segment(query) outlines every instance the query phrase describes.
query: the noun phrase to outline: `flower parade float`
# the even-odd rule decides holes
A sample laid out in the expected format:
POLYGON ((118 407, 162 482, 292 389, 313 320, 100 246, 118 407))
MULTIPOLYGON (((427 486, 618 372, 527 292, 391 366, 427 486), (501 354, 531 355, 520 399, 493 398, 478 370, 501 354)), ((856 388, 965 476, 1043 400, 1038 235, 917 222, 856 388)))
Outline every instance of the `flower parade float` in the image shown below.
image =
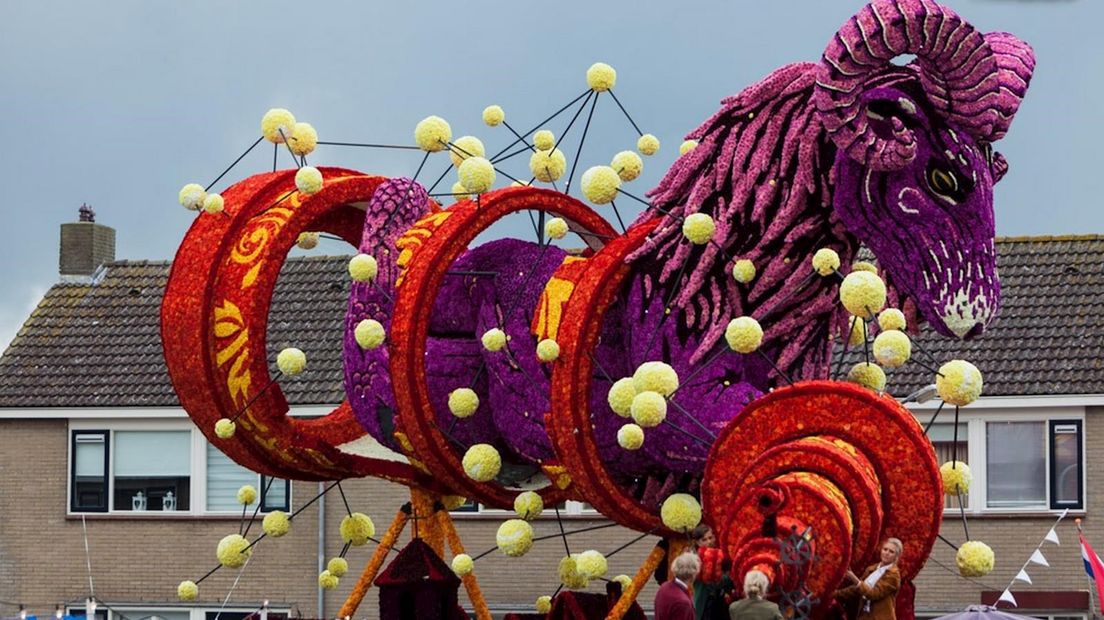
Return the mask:
MULTIPOLYGON (((787 65, 729 99, 679 147, 680 156, 646 200, 625 190, 660 144, 637 127, 636 150, 619 151, 608 164, 576 170, 598 99, 615 99, 616 71, 601 62, 587 70, 587 91, 527 132, 515 131, 498 105, 483 110, 484 124, 508 129, 514 142, 492 156, 474 135, 453 139, 451 124, 433 115, 416 125, 412 147, 425 153, 413 178, 386 178, 306 162, 321 143, 313 127, 279 108, 263 116, 261 139, 290 154, 296 168, 254 175, 217 193, 193 183, 180 191, 180 204, 199 212, 175 259, 162 308, 162 332, 170 375, 184 408, 213 444, 240 464, 267 475, 324 482, 374 475, 411 488, 412 501, 397 512, 339 616, 352 615, 409 519, 421 519, 417 537, 463 581, 478 617, 490 617, 474 575, 481 555, 468 555, 448 513, 465 499, 518 513, 500 526, 493 551, 522 557, 535 542, 531 520, 565 498, 586 502, 618 525, 666 539, 602 606, 601 617, 622 618, 653 571, 687 546, 687 533, 703 521, 714 528, 737 581, 750 568, 762 569, 798 615, 825 616, 844 573, 871 564, 886 536, 904 541, 901 572, 907 582, 919 572, 939 533, 944 493, 963 494, 970 481, 963 462, 937 463, 924 426, 886 391, 885 368, 929 363, 938 397, 958 410, 981 395, 982 374, 966 360, 923 360, 906 331, 924 321, 946 338, 978 338, 995 317, 1001 300, 994 253, 993 187, 1008 167, 991 146, 1006 133, 1035 67, 1031 48, 1008 33, 982 33, 949 9, 928 0, 874 0, 833 34, 820 62, 787 65), (279 381, 292 378, 310 362, 298 348, 280 351, 272 373, 266 343, 268 311, 277 277, 291 248, 316 246, 321 233, 356 246, 343 340, 345 401, 320 419, 291 418, 279 381), (537 238, 474 242, 493 225, 517 213, 528 213, 537 238), (458 179, 447 193, 416 181, 433 153, 446 153, 458 179), (642 215, 625 227, 616 200, 644 202, 642 215), (370 438, 403 458, 368 457, 357 447, 370 438), (572 108, 575 115, 559 137, 542 127, 572 108), (571 162, 563 138, 579 125, 583 133, 571 162), (524 178, 506 173, 509 159, 528 156, 524 178), (878 263, 855 260, 862 245, 878 263), (891 61, 904 54, 916 57, 903 67, 891 61)), ((606 578, 609 556, 592 550, 562 558, 556 595, 606 578)), ((351 511, 340 529, 347 548, 376 540, 371 518, 351 511)), ((968 541, 958 559, 964 575, 988 573, 994 560, 984 543, 968 541)), ((237 568, 255 542, 233 534, 219 544, 219 565, 237 568)), ((342 553, 318 579, 332 589, 349 567, 342 553)), ((263 537, 284 535, 294 515, 266 516, 263 537)), ((580 605, 541 597, 538 612, 563 615, 580 605)), ((196 597, 196 582, 182 583, 181 597, 196 597)))

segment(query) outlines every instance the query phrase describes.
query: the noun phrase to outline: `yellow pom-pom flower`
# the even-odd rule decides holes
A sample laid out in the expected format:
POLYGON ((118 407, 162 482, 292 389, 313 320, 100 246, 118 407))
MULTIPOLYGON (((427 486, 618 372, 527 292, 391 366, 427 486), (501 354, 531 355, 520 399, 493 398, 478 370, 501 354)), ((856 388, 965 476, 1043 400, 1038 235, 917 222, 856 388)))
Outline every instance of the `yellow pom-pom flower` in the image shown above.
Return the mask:
POLYGON ((498 450, 488 444, 475 444, 466 451, 462 461, 462 465, 466 475, 473 480, 480 482, 486 482, 495 478, 501 469, 502 461, 498 450))
POLYGON ((898 368, 907 362, 911 355, 911 340, 903 331, 894 330, 881 332, 874 340, 872 349, 875 359, 883 366, 889 368, 898 368))
POLYGON ((320 191, 323 186, 323 177, 321 172, 316 168, 312 166, 304 166, 299 168, 295 175, 295 183, 298 190, 301 194, 308 195, 314 194, 320 191))
POLYGON ((661 394, 654 392, 643 392, 637 394, 633 399, 630 409, 630 413, 634 421, 643 428, 651 428, 657 426, 665 420, 667 413, 667 402, 661 394))
POLYGON ((428 116, 416 125, 414 135, 417 146, 426 152, 437 152, 445 149, 452 136, 451 128, 448 122, 437 116, 428 116))
POLYGON ((514 509, 519 518, 526 520, 531 520, 540 516, 544 508, 544 503, 539 494, 533 491, 525 491, 520 493, 515 497, 514 504, 514 509))
POLYGON ((292 129, 288 142, 291 152, 296 155, 301 156, 309 155, 315 150, 318 140, 318 136, 316 131, 310 123, 301 122, 297 122, 292 129))
POLYGON ((258 493, 256 488, 251 485, 243 485, 238 489, 236 497, 239 503, 247 506, 252 504, 256 501, 258 493))
POLYGON ((281 144, 285 142, 285 137, 289 137, 296 123, 294 115, 286 109, 280 108, 273 108, 264 114, 261 121, 261 130, 266 140, 276 144, 281 144))
POLYGON ((507 342, 507 337, 504 331, 499 328, 492 328, 483 333, 481 340, 482 346, 488 351, 493 352, 497 352, 503 349, 507 342))
POLYGON ((880 328, 884 331, 898 330, 901 331, 905 330, 907 326, 906 318, 904 314, 901 310, 894 308, 887 308, 878 314, 878 323, 880 328))
POLYGON ((576 563, 576 570, 583 576, 590 580, 598 579, 604 577, 608 570, 608 562, 604 555, 595 550, 588 550, 579 554, 576 563))
POLYGON ((657 137, 652 134, 644 134, 637 140, 637 148, 640 153, 646 156, 654 155, 660 149, 660 142, 657 137))
POLYGON ((851 314, 867 319, 872 319, 885 307, 887 292, 884 281, 878 275, 868 272, 860 271, 850 273, 845 277, 839 289, 839 296, 843 305, 851 314))
POLYGON ((621 179, 613 168, 608 166, 595 166, 588 169, 581 177, 580 184, 583 195, 591 202, 595 204, 608 204, 616 198, 621 183, 621 179))
POLYGON ((859 317, 851 316, 849 319, 848 346, 854 348, 861 346, 866 341, 867 335, 867 327, 865 321, 859 317))
POLYGON ((836 251, 830 248, 820 248, 814 254, 812 260, 812 265, 815 272, 822 276, 827 276, 831 275, 837 271, 841 263, 840 257, 836 251))
POLYGON ((474 568, 474 561, 470 555, 462 553, 454 556, 451 563, 451 567, 453 571, 457 576, 462 577, 472 573, 474 568))
POLYGON ((656 392, 664 396, 668 396, 679 388, 679 378, 677 373, 669 364, 659 361, 649 361, 641 364, 633 374, 633 386, 637 393, 649 391, 656 392))
POLYGON ((487 126, 494 127, 504 122, 505 118, 505 114, 503 108, 498 105, 490 105, 485 108, 482 113, 482 120, 487 126))
POLYGON ((560 348, 557 342, 551 339, 543 339, 538 344, 536 349, 537 357, 541 362, 548 363, 555 361, 559 356, 560 352, 560 348))
POLYGON ((354 331, 355 340, 360 347, 365 350, 374 350, 383 344, 386 336, 383 325, 378 321, 374 319, 364 319, 357 324, 354 331))
POLYGON ((460 164, 458 171, 460 182, 467 191, 474 193, 482 193, 491 189, 496 178, 496 172, 491 162, 482 157, 469 157, 460 164))
POLYGON ((643 429, 639 425, 630 423, 622 426, 617 433, 617 440, 620 447, 627 450, 634 451, 642 447, 645 437, 643 429))
POLYGON ((561 559, 558 568, 558 572, 562 585, 568 589, 574 590, 585 589, 588 584, 588 580, 577 571, 577 555, 570 555, 561 559))
POLYGON ((848 381, 861 385, 875 391, 880 392, 884 390, 886 383, 886 377, 884 372, 880 366, 872 363, 861 362, 854 365, 848 372, 848 381))
POLYGON ((547 614, 551 611, 552 607, 551 597, 547 595, 544 595, 537 598, 535 604, 535 610, 540 614, 547 614))
POLYGON ((466 200, 471 198, 471 193, 470 195, 459 180, 453 183, 450 194, 451 193, 456 201, 466 200))
POLYGON ((525 555, 531 548, 533 544, 533 528, 527 521, 520 519, 509 519, 501 524, 496 533, 496 545, 504 554, 510 557, 519 557, 525 555))
POLYGON ((686 217, 682 224, 682 233, 690 242, 696 245, 702 245, 708 243, 712 238, 716 228, 716 225, 712 217, 703 213, 695 213, 686 217))
POLYGON ((290 519, 287 513, 278 510, 269 513, 262 519, 262 529, 269 537, 278 538, 287 534, 290 528, 290 519))
POLYGON ((198 595, 198 586, 194 581, 186 580, 178 584, 177 593, 179 600, 184 601, 192 601, 196 599, 198 595))
POLYGON ((947 461, 940 468, 940 472, 943 483, 944 493, 951 496, 966 495, 972 482, 972 475, 970 469, 967 464, 959 461, 947 461))
POLYGON ((361 546, 365 544, 375 535, 376 531, 374 523, 370 517, 362 513, 355 512, 345 516, 342 521, 339 527, 340 535, 344 542, 353 546, 361 546))
POLYGON ((701 522, 702 516, 701 506, 697 499, 691 495, 683 493, 675 493, 668 497, 661 505, 661 522, 670 529, 682 533, 689 533, 701 522))
POLYGON ((367 282, 375 279, 378 274, 378 262, 373 256, 366 254, 358 254, 349 260, 348 271, 353 281, 360 282, 367 282))
POLYGON ((339 578, 343 576, 347 573, 349 566, 348 562, 345 558, 339 557, 335 557, 328 561, 326 570, 330 571, 331 574, 339 578))
POLYGON ((563 218, 555 217, 548 220, 545 225, 545 234, 552 239, 562 239, 569 231, 569 227, 566 221, 563 218))
POLYGON ((626 591, 632 583, 632 578, 625 574, 619 574, 611 580, 620 584, 622 588, 622 592, 626 591))
POLYGON ((755 277, 757 272, 755 266, 751 260, 747 259, 740 259, 735 262, 732 271, 734 279, 742 284, 750 283, 755 277))
POLYGON ((188 210, 197 211, 202 208, 207 195, 205 189, 201 185, 194 183, 190 183, 183 186, 178 195, 178 200, 180 204, 188 210))
POLYGON ((560 179, 566 171, 566 158, 563 152, 558 148, 550 152, 547 150, 538 150, 531 155, 529 163, 530 173, 539 181, 548 183, 560 179))
POLYGON ((616 82, 616 72, 613 67, 605 63, 600 62, 596 62, 587 69, 586 76, 587 84, 592 90, 600 92, 609 90, 613 88, 616 82))
POLYGON ((634 379, 630 377, 626 377, 618 380, 612 385, 608 393, 607 400, 612 410, 618 415, 622 417, 629 417, 633 400, 637 394, 634 379))
POLYGON ((207 195, 203 202, 203 210, 209 214, 216 214, 221 213, 224 209, 224 199, 219 193, 213 193, 207 195))
POLYGON ((280 351, 277 357, 277 366, 281 373, 287 376, 294 376, 299 374, 305 370, 307 364, 307 360, 305 354, 302 350, 292 347, 288 347, 280 351))
POLYGON ((236 423, 228 418, 221 418, 216 422, 214 430, 217 437, 221 439, 228 439, 232 438, 236 429, 236 423))
POLYGON ((686 140, 681 144, 679 148, 679 152, 680 156, 685 154, 691 151, 697 147, 699 143, 697 140, 686 140))
POLYGON ((982 374, 974 365, 964 360, 953 360, 942 365, 936 378, 936 385, 938 394, 946 403, 958 406, 967 406, 981 396, 983 385, 982 374))
POLYGON ((611 161, 610 165, 619 175, 623 182, 630 182, 638 178, 642 172, 643 166, 643 162, 641 158, 636 152, 625 150, 616 154, 611 161))
POLYGON ((324 570, 319 574, 318 583, 321 588, 325 590, 331 590, 336 588, 339 583, 339 578, 328 570, 324 570))
POLYGON ((480 401, 476 392, 470 388, 464 387, 453 390, 449 395, 448 400, 448 406, 451 413, 458 418, 467 418, 474 414, 479 407, 480 401))
POLYGON ((867 261, 857 261, 852 264, 851 271, 866 271, 872 273, 877 274, 877 268, 874 264, 867 261))
POLYGON ((733 351, 745 354, 755 352, 763 342, 763 331, 758 321, 750 316, 742 316, 731 320, 725 329, 725 338, 728 345, 733 351))
POLYGON ((967 541, 960 546, 956 554, 956 561, 960 574, 965 577, 984 577, 992 572, 995 562, 995 555, 991 548, 986 544, 980 541, 967 541))
POLYGON ((543 129, 534 133, 533 138, 533 146, 540 151, 547 151, 552 149, 555 145, 555 135, 549 130, 543 129))
POLYGON ((231 534, 221 539, 217 546, 216 553, 217 558, 220 564, 227 568, 239 568, 248 560, 251 554, 252 550, 249 546, 249 542, 241 534, 231 534))
POLYGON ((301 232, 297 239, 296 244, 300 249, 307 250, 314 249, 318 245, 320 238, 320 234, 317 232, 301 232))
POLYGON ((470 157, 485 157, 485 151, 484 144, 477 137, 471 136, 462 136, 455 141, 450 149, 450 160, 454 166, 459 167, 463 161, 470 157))

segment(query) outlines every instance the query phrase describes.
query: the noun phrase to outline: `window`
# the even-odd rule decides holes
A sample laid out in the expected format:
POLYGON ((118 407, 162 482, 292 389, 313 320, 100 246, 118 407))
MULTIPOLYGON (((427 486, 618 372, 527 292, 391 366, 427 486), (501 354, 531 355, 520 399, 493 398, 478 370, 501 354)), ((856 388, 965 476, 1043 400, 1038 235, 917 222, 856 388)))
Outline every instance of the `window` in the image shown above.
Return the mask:
POLYGON ((70 503, 74 511, 95 512, 106 512, 108 508, 108 484, 106 475, 108 464, 107 431, 74 432, 71 449, 72 455, 72 479, 70 503))
POLYGON ((1084 509, 1083 496, 1083 479, 1081 470, 1082 456, 1082 424, 1080 420, 1051 420, 1049 424, 1050 436, 1050 484, 1051 490, 1050 505, 1051 509, 1084 509))
MULTIPOLYGON (((597 511, 588 504, 576 501, 565 501, 557 504, 561 516, 598 515, 597 511)), ((512 513, 512 510, 500 510, 485 506, 469 499, 465 504, 449 512, 453 514, 499 514, 512 513)), ((546 506, 540 518, 555 517, 555 509, 551 506, 546 506)))
POLYGON ((119 511, 144 511, 151 510, 162 511, 189 510, 191 466, 191 432, 183 431, 114 431, 113 509, 119 511))
POLYGON ((237 464, 214 446, 207 442, 206 449, 207 482, 206 487, 206 510, 211 511, 223 511, 238 512, 243 509, 236 497, 237 492, 240 487, 247 484, 255 486, 260 494, 260 512, 269 512, 275 510, 289 511, 289 482, 260 475, 237 464))
MULTIPOLYGON (((932 442, 936 457, 937 464, 941 465, 952 460, 956 460, 969 465, 969 459, 968 424, 958 423, 957 436, 957 447, 955 443, 955 425, 951 423, 936 423, 931 426, 928 433, 929 438, 932 442)), ((944 502, 944 510, 960 510, 960 500, 959 496, 945 495, 944 502)), ((961 507, 969 509, 969 493, 961 497, 961 507)))
POLYGON ((1066 420, 986 422, 986 442, 987 508, 1046 509, 1084 509, 1082 463, 1082 420, 1066 420))

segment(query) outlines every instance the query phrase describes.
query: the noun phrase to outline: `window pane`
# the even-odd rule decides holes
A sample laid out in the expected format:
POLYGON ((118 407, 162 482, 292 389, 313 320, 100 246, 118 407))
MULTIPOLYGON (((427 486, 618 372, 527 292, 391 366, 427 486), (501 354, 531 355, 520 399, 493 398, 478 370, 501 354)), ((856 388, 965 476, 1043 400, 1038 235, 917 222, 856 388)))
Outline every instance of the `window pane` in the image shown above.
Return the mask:
POLYGON ((1053 498, 1056 505, 1060 507, 1067 506, 1076 507, 1081 505, 1080 491, 1081 469, 1080 425, 1075 423, 1054 423, 1053 428, 1052 449, 1054 473, 1053 483, 1053 498))
POLYGON ((986 424, 987 475, 988 507, 1047 507, 1045 422, 998 422, 986 424))
POLYGON ((289 481, 281 479, 273 479, 266 476, 261 476, 261 490, 263 497, 262 507, 261 508, 262 512, 269 512, 275 510, 289 510, 289 481))
POLYGON ((215 447, 208 442, 206 459, 207 463, 207 511, 225 511, 240 512, 243 508, 237 500, 237 492, 240 487, 247 484, 256 486, 258 482, 258 474, 239 465, 215 447))
POLYGON ((115 431, 115 455, 114 472, 115 476, 134 477, 162 477, 190 476, 190 445, 191 431, 115 431))
POLYGON ((108 488, 105 468, 107 444, 105 432, 86 433, 73 433, 73 471, 71 507, 73 511, 108 511, 108 488))
POLYGON ((190 620, 190 611, 184 610, 161 610, 139 609, 121 609, 119 610, 113 610, 111 620, 123 620, 123 615, 128 620, 190 620))
MULTIPOLYGON (((967 425, 963 423, 958 424, 958 444, 956 449, 954 441, 954 423, 938 423, 932 425, 928 434, 933 444, 937 464, 941 466, 945 463, 954 460, 964 463, 969 464, 968 454, 967 425)), ((944 509, 949 510, 960 510, 959 496, 944 495, 944 509)), ((961 496, 961 507, 969 507, 969 494, 961 496)))
POLYGON ((75 463, 75 475, 79 477, 104 477, 105 447, 106 443, 102 434, 76 434, 74 455, 75 463))

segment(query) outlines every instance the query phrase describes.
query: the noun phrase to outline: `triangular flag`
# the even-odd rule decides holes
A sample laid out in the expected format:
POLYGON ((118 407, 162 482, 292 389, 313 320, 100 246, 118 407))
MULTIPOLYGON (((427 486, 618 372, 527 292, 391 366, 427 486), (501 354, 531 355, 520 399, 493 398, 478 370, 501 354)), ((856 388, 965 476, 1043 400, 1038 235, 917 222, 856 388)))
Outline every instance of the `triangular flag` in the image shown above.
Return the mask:
POLYGON ((1006 589, 1002 593, 999 598, 997 602, 1004 601, 1009 602, 1013 607, 1018 606, 1015 599, 1010 591, 1006 589))
POLYGON ((1026 572, 1025 570, 1021 569, 1014 579, 1017 580, 1023 581, 1029 584, 1032 584, 1032 580, 1026 572))
POLYGON ((1036 549, 1032 555, 1029 559, 1029 561, 1038 564, 1049 567, 1049 564, 1047 560, 1043 555, 1039 549, 1036 549))
POLYGON ((1060 544, 1058 537, 1054 528, 1052 528, 1046 535, 1044 540, 1051 542, 1057 545, 1061 545, 1060 544))

